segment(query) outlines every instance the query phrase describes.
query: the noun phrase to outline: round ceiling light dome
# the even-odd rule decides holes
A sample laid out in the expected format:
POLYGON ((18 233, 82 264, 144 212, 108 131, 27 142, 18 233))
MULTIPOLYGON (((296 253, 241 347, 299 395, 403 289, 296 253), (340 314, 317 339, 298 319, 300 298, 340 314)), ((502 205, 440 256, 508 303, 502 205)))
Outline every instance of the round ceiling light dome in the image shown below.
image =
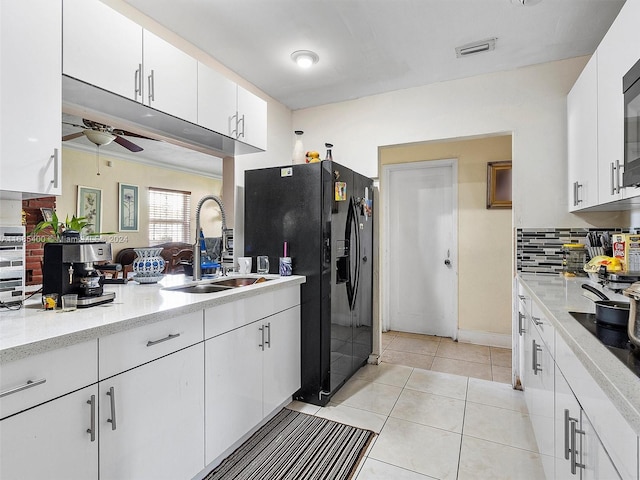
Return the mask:
POLYGON ((299 50, 295 51, 291 54, 291 58, 300 68, 308 68, 315 64, 319 61, 319 56, 315 52, 308 50, 299 50))

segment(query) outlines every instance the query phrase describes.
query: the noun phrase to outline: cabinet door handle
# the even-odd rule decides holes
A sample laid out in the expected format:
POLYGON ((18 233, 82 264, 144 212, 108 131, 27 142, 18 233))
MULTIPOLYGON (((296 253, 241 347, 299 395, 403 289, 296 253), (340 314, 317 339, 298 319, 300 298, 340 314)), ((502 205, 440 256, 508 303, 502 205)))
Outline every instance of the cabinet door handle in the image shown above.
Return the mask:
POLYGON ((519 335, 521 336, 525 333, 525 329, 523 327, 523 322, 522 322, 525 316, 525 315, 520 312, 518 312, 518 323, 519 335))
POLYGON ((111 418, 107 419, 107 422, 111 423, 112 430, 116 430, 116 404, 115 391, 114 387, 110 387, 110 389, 106 393, 110 398, 110 408, 111 418))
POLYGON ((230 117, 229 118, 229 133, 232 138, 238 138, 238 112, 235 113, 235 114, 230 117), (234 128, 231 127, 233 126, 234 128))
POLYGON ((266 339, 265 343, 269 348, 271 348, 271 332, 270 321, 264 328, 268 330, 267 341, 266 339))
POLYGON ((574 181, 574 206, 578 206, 582 201, 580 197, 580 190, 583 186, 583 185, 576 181, 575 183, 574 181))
POLYGON ((265 343, 264 326, 260 326, 259 329, 261 333, 261 343, 258 345, 261 349, 263 352, 265 349, 265 343))
POLYGON ((87 400, 87 404, 91 405, 91 407, 90 428, 86 430, 91 436, 91 442, 94 442, 96 438, 96 432, 95 423, 96 419, 95 414, 95 395, 91 395, 90 400, 87 400))
POLYGON ((143 64, 139 63, 138 69, 136 69, 134 76, 134 94, 136 101, 138 97, 138 96, 142 97, 142 65, 143 64))
POLYGON ((155 96, 154 75, 154 70, 152 69, 150 74, 148 77, 148 85, 149 91, 148 96, 149 106, 153 100, 154 102, 155 100, 155 96))
POLYGON ((16 387, 0 392, 0 398, 28 389, 45 383, 47 379, 43 378, 35 381, 29 380, 24 384, 20 386, 16 387))
POLYGON ((54 188, 59 188, 59 156, 58 149, 54 147, 54 152, 52 156, 51 157, 53 161, 53 178, 51 181, 51 185, 52 183, 54 188))
POLYGON ((617 174, 616 173, 616 164, 612 161, 610 165, 611 166, 610 179, 610 189, 611 195, 617 194, 616 193, 616 189, 617 185, 616 178, 617 174))
POLYGON ((616 173, 615 178, 616 176, 616 193, 620 193, 622 188, 620 177, 620 174, 622 170, 622 167, 619 160, 615 160, 615 167, 616 173))
POLYGON ((164 342, 170 340, 177 338, 182 334, 178 333, 176 334, 170 334, 166 337, 162 338, 158 340, 149 340, 146 345, 148 347, 156 345, 164 342))
POLYGON ((579 420, 570 416, 570 412, 567 408, 564 411, 564 457, 567 461, 570 459, 571 447, 570 441, 571 425, 574 421, 576 424, 579 420))
POLYGON ((238 126, 241 122, 242 126, 242 130, 238 133, 238 138, 242 137, 243 139, 245 136, 245 115, 243 114, 241 118, 238 119, 238 126))
POLYGON ((537 345, 537 344, 534 338, 532 341, 532 368, 535 376, 536 375, 543 370, 542 369, 540 363, 538 363, 537 353, 542 351, 541 347, 537 345))
POLYGON ((577 471, 577 468, 585 468, 585 465, 583 463, 579 463, 577 459, 577 449, 576 445, 577 441, 577 434, 584 434, 585 432, 576 428, 577 422, 573 421, 572 420, 570 430, 571 428, 571 445, 570 449, 571 467, 571 473, 575 475, 577 471))

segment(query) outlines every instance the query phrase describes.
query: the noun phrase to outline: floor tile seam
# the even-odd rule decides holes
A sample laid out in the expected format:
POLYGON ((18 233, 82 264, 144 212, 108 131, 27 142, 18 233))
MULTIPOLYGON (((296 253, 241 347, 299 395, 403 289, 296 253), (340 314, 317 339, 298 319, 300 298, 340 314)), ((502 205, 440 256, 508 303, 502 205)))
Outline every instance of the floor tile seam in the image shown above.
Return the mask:
POLYGON ((466 417, 467 403, 469 388, 470 379, 471 378, 467 377, 465 395, 464 403, 465 402, 463 413, 461 431, 461 436, 459 449, 458 454, 458 460, 456 472, 456 480, 459 476, 461 461, 461 455, 463 442, 464 438, 463 434, 466 417))
POLYGON ((462 398, 450 395, 443 394, 430 391, 421 390, 417 388, 409 386, 405 386, 404 389, 410 390, 416 392, 428 394, 440 397, 457 400, 461 401, 465 401, 466 397, 466 390, 465 393, 465 398, 462 398))
POLYGON ((404 349, 398 350, 392 349, 390 344, 385 350, 385 351, 389 350, 390 351, 401 353, 408 353, 417 355, 430 356, 434 357, 436 352, 432 353, 426 353, 416 352, 404 349))
MULTIPOLYGON (((392 418, 396 420, 401 420, 415 425, 427 427, 435 429, 441 431, 449 433, 458 435, 462 436, 462 425, 460 431, 456 431, 426 423, 418 422, 420 421, 413 420, 403 417, 393 415, 393 410, 389 413, 389 418, 392 418)), ((464 416, 464 409, 463 411, 463 418, 464 416)))
POLYGON ((490 403, 486 403, 469 399, 467 397, 467 402, 472 404, 486 406, 497 408, 498 408, 509 411, 518 413, 529 416, 529 414, 518 409, 503 406, 495 405, 490 403))
MULTIPOLYGON (((516 449, 524 452, 531 453, 538 455, 542 457, 544 455, 538 451, 529 449, 524 447, 502 442, 497 441, 477 436, 469 434, 465 434, 463 430, 462 436, 462 440, 465 437, 476 439, 488 442, 497 445, 504 446, 516 449)), ((549 458, 553 456, 547 455, 549 458)))
POLYGON ((447 357, 440 355, 436 353, 433 358, 440 358, 452 360, 457 360, 469 363, 473 363, 475 364, 487 366, 488 365, 492 365, 489 363, 472 361, 470 360, 465 360, 461 359, 458 357, 447 357))
POLYGON ((417 471, 392 463, 372 457, 367 456, 367 458, 371 458, 372 460, 376 460, 376 461, 402 470, 420 475, 428 479, 438 480, 437 477, 433 477, 417 471))

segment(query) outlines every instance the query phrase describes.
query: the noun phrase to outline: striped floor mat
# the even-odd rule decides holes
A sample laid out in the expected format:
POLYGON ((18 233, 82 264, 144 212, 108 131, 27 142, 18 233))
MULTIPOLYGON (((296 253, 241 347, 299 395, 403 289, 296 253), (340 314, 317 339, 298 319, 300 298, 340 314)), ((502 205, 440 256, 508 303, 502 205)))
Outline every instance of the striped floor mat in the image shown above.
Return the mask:
POLYGON ((346 480, 352 478, 359 462, 375 434, 371 431, 365 430, 291 410, 285 408, 261 428, 203 479, 206 480, 328 480, 346 480))

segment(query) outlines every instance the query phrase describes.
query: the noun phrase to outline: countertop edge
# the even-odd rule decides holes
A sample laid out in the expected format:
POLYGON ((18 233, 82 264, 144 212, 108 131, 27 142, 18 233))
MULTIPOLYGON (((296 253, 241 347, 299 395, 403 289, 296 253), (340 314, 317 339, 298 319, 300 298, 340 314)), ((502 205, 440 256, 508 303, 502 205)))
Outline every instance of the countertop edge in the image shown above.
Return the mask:
POLYGON ((612 403, 635 432, 640 436, 640 379, 571 316, 568 311, 554 311, 536 294, 535 290, 529 286, 526 279, 541 278, 532 274, 519 274, 518 277, 533 299, 543 311, 561 337, 612 403))
MULTIPOLYGON (((210 308, 273 291, 306 283, 306 276, 292 276, 277 282, 266 282, 246 288, 240 288, 228 292, 207 294, 186 294, 195 300, 180 306, 168 308, 159 308, 137 316, 125 318, 101 325, 75 331, 9 347, 0 350, 0 365, 4 364, 42 353, 80 343, 168 319, 176 316, 210 308)), ((82 309, 86 311, 91 309, 82 309)))

